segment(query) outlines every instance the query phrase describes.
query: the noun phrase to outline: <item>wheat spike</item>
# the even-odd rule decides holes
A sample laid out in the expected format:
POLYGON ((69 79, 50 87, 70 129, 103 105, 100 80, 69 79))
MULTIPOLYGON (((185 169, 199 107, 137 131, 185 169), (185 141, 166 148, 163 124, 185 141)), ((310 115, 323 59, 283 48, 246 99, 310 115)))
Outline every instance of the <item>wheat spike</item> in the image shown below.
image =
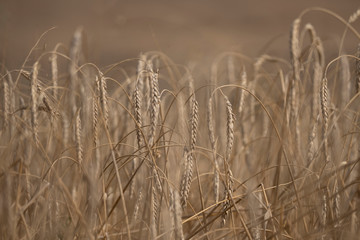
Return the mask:
POLYGON ((185 147, 184 152, 184 156, 185 166, 183 175, 181 181, 180 191, 181 199, 181 204, 183 208, 185 208, 187 204, 187 200, 189 195, 191 183, 193 172, 193 156, 185 147))
POLYGON ((34 66, 33 64, 33 69, 31 81, 31 120, 32 124, 34 141, 35 141, 36 145, 40 144, 39 143, 38 130, 38 108, 37 110, 38 102, 38 94, 39 96, 38 89, 38 79, 39 63, 37 62, 35 62, 34 66))
POLYGON ((54 99, 57 99, 58 93, 58 70, 57 57, 57 53, 55 52, 51 55, 50 59, 51 63, 51 73, 53 85, 53 91, 54 99))
POLYGON ((327 220, 327 197, 325 189, 324 192, 322 195, 322 206, 321 219, 321 223, 324 225, 322 226, 326 226, 327 220))
POLYGON ((142 100, 142 96, 139 85, 140 81, 138 81, 136 85, 135 90, 133 94, 134 110, 134 115, 136 123, 136 128, 137 142, 138 148, 141 148, 142 144, 142 136, 141 132, 142 122, 141 108, 142 100))
POLYGON ((192 109, 190 117, 191 127, 191 133, 190 150, 193 151, 194 151, 197 138, 198 120, 199 122, 198 111, 198 103, 195 98, 195 95, 193 95, 192 100, 192 105, 191 109, 192 109))
POLYGON ((103 113, 105 127, 108 128, 109 126, 109 111, 108 102, 107 85, 106 80, 102 73, 100 73, 100 78, 99 76, 100 82, 99 80, 100 88, 100 101, 102 108, 102 115, 103 113))
MULTIPOLYGON (((238 113, 241 115, 242 112, 244 107, 245 98, 246 94, 244 90, 241 90, 239 104, 238 113)), ((244 67, 241 77, 241 86, 246 87, 247 85, 247 75, 245 67, 244 67)))
POLYGON ((215 149, 215 140, 214 125, 213 120, 214 122, 212 104, 213 101, 211 97, 210 97, 208 101, 207 118, 207 123, 208 121, 207 127, 208 125, 208 130, 211 146, 214 151, 215 149))
POLYGON ((352 14, 349 18, 348 22, 351 23, 355 22, 359 17, 360 15, 360 9, 356 9, 358 10, 352 14))
POLYGON ((9 85, 7 81, 8 80, 3 80, 4 90, 4 124, 3 128, 6 129, 6 128, 9 124, 10 108, 10 92, 9 85))
POLYGON ((356 56, 357 58, 355 62, 355 70, 356 74, 355 77, 356 93, 359 93, 360 89, 360 45, 359 43, 356 56))
POLYGON ((215 159, 214 176, 214 194, 215 202, 216 204, 219 200, 220 183, 219 174, 219 166, 218 161, 219 160, 215 159))
POLYGON ((142 192, 142 188, 141 187, 139 191, 138 189, 138 197, 135 204, 133 216, 134 221, 138 221, 140 209, 142 201, 143 196, 142 192))
POLYGON ((142 54, 140 54, 140 55, 137 67, 137 85, 138 89, 140 92, 142 94, 144 90, 144 72, 146 69, 146 64, 147 60, 146 59, 146 55, 142 54))
POLYGON ((290 56, 293 68, 293 73, 295 82, 300 80, 300 64, 299 60, 300 56, 299 34, 300 22, 300 18, 296 18, 298 19, 295 19, 292 25, 290 37, 290 56))
POLYGON ((179 195, 177 191, 170 188, 170 211, 173 225, 174 229, 175 237, 176 240, 184 240, 184 236, 183 232, 182 221, 181 216, 182 218, 182 212, 181 208, 180 199, 179 195))
POLYGON ((324 150, 325 158, 326 162, 328 162, 330 157, 329 155, 328 146, 328 139, 327 135, 328 131, 329 113, 328 106, 328 94, 327 79, 325 76, 321 82, 321 94, 320 96, 321 108, 323 119, 324 126, 323 130, 324 136, 324 150))
POLYGON ((228 59, 228 68, 229 82, 232 83, 236 83, 236 76, 235 69, 234 58, 231 54, 228 59))
POLYGON ((334 202, 334 213, 335 221, 338 223, 335 225, 338 225, 340 221, 340 205, 341 201, 339 191, 338 181, 336 178, 334 185, 335 183, 334 188, 335 195, 334 202))
POLYGON ((223 204, 222 224, 223 226, 226 224, 226 220, 228 213, 229 213, 232 199, 233 185, 234 182, 233 177, 232 171, 230 169, 228 163, 226 163, 227 168, 226 175, 226 181, 225 192, 225 196, 224 198, 225 200, 223 204))
MULTIPOLYGON (((296 19, 295 19, 292 25, 290 36, 290 55, 292 66, 293 73, 293 77, 291 82, 290 99, 290 122, 294 122, 295 120, 295 128, 297 124, 297 120, 296 116, 298 109, 298 99, 297 92, 298 86, 300 79, 300 54, 299 37, 300 19, 298 18, 296 19)), ((299 138, 297 130, 295 133, 295 138, 296 142, 299 138)))
POLYGON ((227 96, 224 96, 226 103, 227 124, 227 136, 226 155, 225 154, 227 162, 230 158, 231 153, 234 141, 234 125, 235 117, 232 108, 232 106, 227 96))
POLYGON ((76 118, 76 123, 75 127, 76 131, 75 132, 76 138, 77 156, 79 164, 81 165, 83 161, 83 152, 82 135, 82 129, 81 122, 80 111, 79 109, 76 118))
POLYGON ((99 146, 98 145, 98 141, 99 139, 98 134, 99 130, 98 123, 98 107, 97 98, 94 93, 92 100, 92 104, 93 102, 92 108, 93 106, 92 117, 93 122, 92 120, 93 127, 92 125, 93 131, 93 142, 95 147, 99 146))
POLYGON ((187 152, 186 148, 185 150, 185 167, 183 175, 181 182, 181 204, 184 208, 185 207, 187 203, 187 199, 189 194, 191 182, 193 171, 193 153, 195 149, 196 139, 197 139, 198 117, 198 103, 195 98, 195 96, 193 93, 192 100, 192 104, 190 118, 191 127, 190 134, 190 152, 187 152))
POLYGON ((155 187, 152 187, 151 196, 151 202, 152 206, 151 211, 151 220, 150 224, 151 232, 152 239, 156 239, 157 235, 157 231, 158 211, 158 204, 157 195, 155 187))
POLYGON ((70 102, 72 109, 73 117, 75 116, 77 109, 76 95, 75 93, 78 88, 78 84, 77 67, 79 63, 80 56, 82 44, 82 27, 78 27, 74 33, 71 44, 70 49, 69 56, 71 60, 69 65, 70 83, 70 91, 71 89, 70 102))
POLYGON ((158 84, 158 71, 156 72, 151 72, 151 83, 150 87, 151 97, 150 102, 151 100, 150 111, 150 126, 149 141, 149 145, 152 146, 154 142, 156 127, 157 124, 160 105, 160 96, 158 84))
POLYGON ((317 128, 317 124, 319 120, 320 116, 320 114, 318 114, 317 118, 313 120, 312 121, 312 126, 311 131, 309 135, 309 141, 307 157, 307 162, 308 164, 312 162, 312 161, 315 157, 315 144, 317 128))
POLYGON ((350 99, 351 83, 351 79, 350 66, 349 62, 348 57, 344 56, 342 57, 341 58, 341 81, 344 83, 340 86, 342 87, 341 94, 341 104, 343 108, 346 104, 347 104, 350 99))

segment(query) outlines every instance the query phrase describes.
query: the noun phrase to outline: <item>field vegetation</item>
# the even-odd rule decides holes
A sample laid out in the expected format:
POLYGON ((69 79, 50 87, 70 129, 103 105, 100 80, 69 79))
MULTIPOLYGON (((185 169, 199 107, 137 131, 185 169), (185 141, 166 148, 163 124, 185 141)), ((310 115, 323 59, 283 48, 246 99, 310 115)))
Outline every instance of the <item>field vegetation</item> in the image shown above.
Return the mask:
POLYGON ((289 59, 264 54, 255 59, 233 51, 225 52, 217 56, 203 74, 194 62, 184 66, 177 64, 160 51, 146 52, 102 68, 86 60, 85 29, 77 28, 70 45, 59 43, 50 51, 36 52, 48 32, 43 33, 19 69, 8 69, 3 64, 1 73, 0 158, 0 239, 305 239, 357 239, 360 233, 360 130, 359 126, 360 66, 360 48, 349 53, 343 51, 347 36, 353 36, 360 42, 360 34, 353 26, 358 20, 359 10, 347 19, 325 9, 313 8, 305 10, 293 21, 289 36, 289 59), (344 29, 335 57, 329 58, 323 43, 322 38, 312 24, 303 21, 303 16, 311 12, 322 12, 343 25, 344 29))

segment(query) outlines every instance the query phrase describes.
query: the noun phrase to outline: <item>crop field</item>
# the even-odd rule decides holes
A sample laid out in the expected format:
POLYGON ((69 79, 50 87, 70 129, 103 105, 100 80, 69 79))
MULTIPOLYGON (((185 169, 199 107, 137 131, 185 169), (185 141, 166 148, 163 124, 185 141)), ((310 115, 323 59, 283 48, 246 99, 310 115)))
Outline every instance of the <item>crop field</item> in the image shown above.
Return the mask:
MULTIPOLYGON (((22 40, 32 44, 26 52, 9 48, 15 41, 1 42, 0 103, 0 239, 209 239, 357 239, 360 233, 360 13, 355 7, 347 16, 323 7, 303 8, 293 15, 284 31, 285 44, 272 35, 255 48, 254 44, 236 46, 224 35, 214 33, 214 44, 225 42, 223 46, 215 50, 215 45, 196 43, 191 49, 193 38, 183 39, 186 47, 175 50, 165 44, 163 52, 161 45, 169 36, 158 35, 152 39, 158 46, 151 50, 152 43, 133 38, 142 51, 134 53, 131 37, 123 41, 124 54, 115 60, 110 50, 105 56, 93 51, 91 43, 97 42, 87 36, 88 26, 76 26, 69 41, 58 41, 54 36, 65 29, 50 27, 38 34, 36 40, 28 36, 22 40)), ((118 24, 124 26, 133 20, 118 17, 118 24)), ((212 31, 204 26, 204 37, 212 31)), ((115 43, 107 48, 121 49, 115 43)), ((172 42, 175 46, 183 44, 179 40, 172 42)), ((252 24, 253 31, 257 31, 256 24, 252 24)), ((247 35, 247 41, 254 41, 247 35)))

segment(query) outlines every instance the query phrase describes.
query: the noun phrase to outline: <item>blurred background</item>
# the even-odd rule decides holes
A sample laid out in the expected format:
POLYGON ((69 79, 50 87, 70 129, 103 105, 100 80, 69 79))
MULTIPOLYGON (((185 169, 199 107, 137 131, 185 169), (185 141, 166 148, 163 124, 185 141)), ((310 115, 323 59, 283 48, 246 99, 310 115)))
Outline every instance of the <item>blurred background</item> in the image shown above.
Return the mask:
MULTIPOLYGON (((42 0, 0 0, 0 46, 1 60, 9 69, 20 68, 26 56, 41 34, 52 27, 57 27, 47 34, 39 47, 43 50, 52 50, 57 42, 61 42, 69 46, 73 34, 78 26, 83 26, 86 36, 88 61, 103 66, 129 58, 137 57, 139 53, 154 50, 162 51, 177 63, 183 64, 190 61, 207 62, 223 51, 237 51, 254 58, 264 53, 288 58, 288 46, 289 32, 292 21, 306 8, 316 6, 323 7, 335 12, 347 20, 360 6, 359 0, 313 0, 291 1, 287 0, 247 1, 240 0, 234 1, 198 0, 188 1, 154 1, 86 0, 60 0, 56 1, 42 0)), ((311 22, 315 27, 324 42, 325 46, 337 50, 345 26, 335 19, 326 14, 318 12, 311 12, 304 17, 303 23, 311 22)), ((348 33, 346 43, 345 50, 353 54, 358 44, 355 37, 348 33)), ((359 29, 360 20, 353 25, 359 29)))

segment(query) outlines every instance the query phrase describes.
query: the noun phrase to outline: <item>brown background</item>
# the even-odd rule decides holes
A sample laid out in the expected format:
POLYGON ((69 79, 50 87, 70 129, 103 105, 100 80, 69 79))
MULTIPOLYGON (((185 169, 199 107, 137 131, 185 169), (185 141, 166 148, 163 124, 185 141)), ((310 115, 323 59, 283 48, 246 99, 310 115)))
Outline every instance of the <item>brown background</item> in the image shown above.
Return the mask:
MULTIPOLYGON (((333 11, 346 19, 360 7, 360 0, 307 0, 303 1, 281 0, 225 1, 204 0, 184 1, 144 1, 92 0, 32 0, 0 0, 0 42, 1 60, 10 69, 19 68, 32 46, 43 32, 54 26, 58 27, 48 33, 40 48, 51 50, 58 41, 69 45, 73 33, 78 26, 83 26, 87 36, 87 40, 89 61, 103 66, 129 58, 137 57, 140 51, 161 50, 177 63, 185 63, 189 61, 207 62, 222 51, 235 50, 252 57, 267 53, 288 58, 288 33, 292 22, 304 8, 315 6, 321 6, 333 11), (272 40, 271 44, 267 45, 272 40)), ((312 22, 324 41, 327 48, 336 50, 345 26, 333 18, 323 13, 314 12, 306 15, 303 22, 312 22)), ((352 52, 356 49, 357 39, 348 33, 346 50, 352 52)), ((359 20, 353 25, 359 30, 359 20)))

